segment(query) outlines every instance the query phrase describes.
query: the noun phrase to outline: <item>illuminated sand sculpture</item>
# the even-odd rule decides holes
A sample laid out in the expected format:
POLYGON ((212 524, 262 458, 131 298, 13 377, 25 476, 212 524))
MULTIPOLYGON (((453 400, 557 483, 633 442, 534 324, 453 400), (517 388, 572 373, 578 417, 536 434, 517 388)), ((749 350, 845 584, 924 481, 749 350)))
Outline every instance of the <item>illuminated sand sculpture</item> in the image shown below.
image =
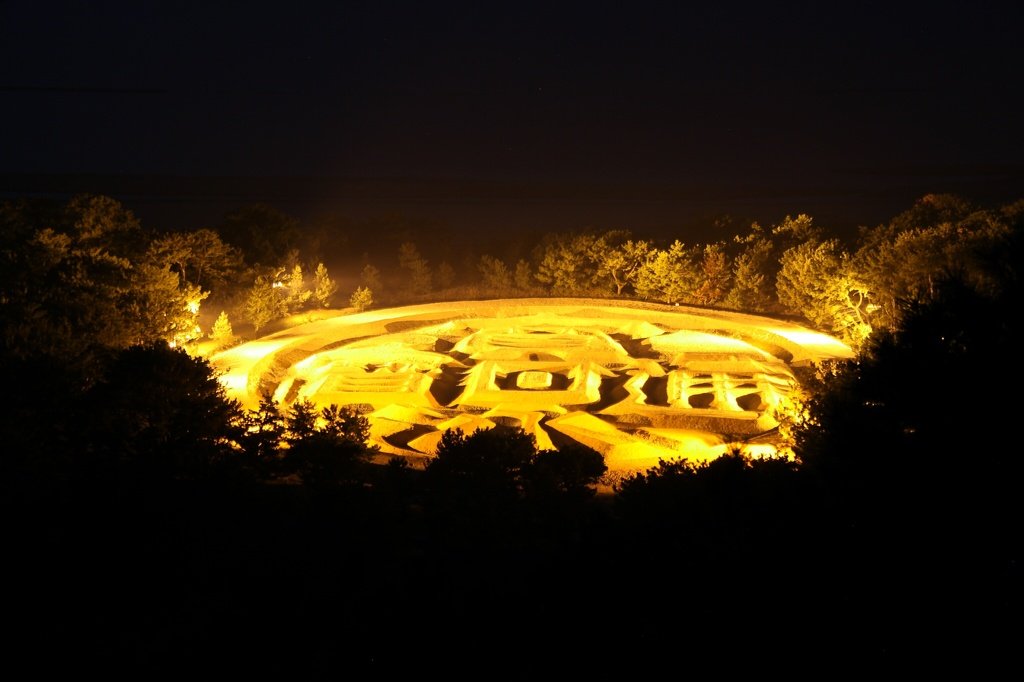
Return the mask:
POLYGON ((211 359, 231 395, 251 409, 267 393, 286 406, 303 397, 319 405, 355 405, 369 417, 372 439, 384 455, 404 455, 420 462, 433 455, 442 433, 450 428, 468 432, 504 424, 522 427, 545 449, 576 441, 603 453, 612 473, 645 469, 661 459, 715 457, 737 443, 755 455, 774 452, 776 409, 796 385, 791 367, 825 359, 851 357, 850 349, 831 337, 791 323, 767 317, 703 309, 588 299, 518 299, 425 304, 329 318, 285 330, 222 352, 211 359))

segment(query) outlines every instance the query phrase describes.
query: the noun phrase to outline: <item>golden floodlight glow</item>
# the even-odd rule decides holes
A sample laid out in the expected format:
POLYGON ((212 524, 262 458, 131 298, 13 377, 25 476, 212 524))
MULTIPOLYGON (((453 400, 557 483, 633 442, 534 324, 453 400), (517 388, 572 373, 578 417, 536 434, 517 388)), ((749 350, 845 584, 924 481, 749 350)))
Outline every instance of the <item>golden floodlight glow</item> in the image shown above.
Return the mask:
POLYGON ((782 327, 766 328, 767 331, 785 338, 799 346, 814 349, 821 354, 835 357, 848 359, 854 356, 852 349, 837 339, 821 332, 792 326, 782 327))
POLYGON ((443 431, 457 429, 467 432, 504 425, 521 426, 544 449, 577 442, 603 453, 611 472, 629 472, 655 466, 659 459, 712 459, 737 448, 753 457, 769 457, 788 450, 778 434, 778 416, 796 388, 792 366, 852 356, 851 349, 827 335, 775 318, 712 310, 593 299, 513 299, 425 304, 315 320, 224 351, 211 359, 230 395, 252 409, 265 394, 286 405, 305 398, 319 405, 355 405, 369 418, 371 439, 384 456, 401 455, 419 462, 433 456, 443 431))

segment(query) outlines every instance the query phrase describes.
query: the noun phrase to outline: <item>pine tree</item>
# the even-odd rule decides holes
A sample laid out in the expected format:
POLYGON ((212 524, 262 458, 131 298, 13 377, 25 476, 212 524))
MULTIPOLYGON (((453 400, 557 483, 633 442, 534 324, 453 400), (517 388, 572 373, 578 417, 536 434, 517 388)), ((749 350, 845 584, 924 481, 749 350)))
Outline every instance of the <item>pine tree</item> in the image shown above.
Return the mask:
POLYGON ((299 311, 308 302, 313 293, 305 287, 304 278, 301 265, 295 264, 288 278, 286 286, 288 291, 285 304, 288 313, 299 311))
POLYGON ((699 264, 699 276, 701 283, 693 294, 694 301, 699 305, 711 306, 720 303, 729 291, 729 286, 732 275, 728 258, 721 243, 705 245, 702 259, 699 264))
POLYGON ((383 291, 383 284, 381 278, 379 269, 371 264, 366 264, 361 273, 360 278, 362 286, 378 293, 383 291))
POLYGON ((415 244, 410 242, 400 244, 399 255, 399 266, 407 272, 407 293, 411 295, 418 295, 429 293, 432 287, 432 274, 427 260, 422 257, 415 244))
POLYGON ((236 340, 231 323, 226 312, 222 311, 215 322, 209 336, 210 340, 214 342, 216 350, 222 349, 230 346, 234 344, 236 340))
POLYGON ((285 303, 280 293, 280 289, 274 286, 274 282, 267 278, 261 276, 256 279, 253 286, 250 290, 245 303, 244 310, 246 316, 256 332, 271 321, 281 318, 285 313, 285 303))
POLYGON ((337 283, 329 277, 328 271, 323 263, 319 263, 314 274, 314 296, 322 308, 328 308, 330 304, 331 299, 337 291, 338 287, 337 283))
POLYGON ((532 289, 534 285, 534 279, 532 269, 529 262, 524 259, 520 259, 517 263, 514 275, 515 286, 521 291, 528 291, 532 289))
POLYGON ((508 267, 502 260, 485 254, 481 256, 478 268, 482 276, 484 286, 488 288, 499 292, 503 292, 511 288, 512 284, 512 274, 508 267))
POLYGON ((743 249, 733 260, 733 286, 723 302, 724 307, 740 310, 746 312, 773 312, 777 307, 775 288, 776 271, 779 266, 772 241, 762 236, 755 222, 753 235, 746 238, 737 237, 736 242, 743 245, 743 249))
POLYGON ((687 303, 693 300, 693 294, 700 284, 698 259, 702 251, 697 247, 688 247, 677 239, 668 250, 655 250, 638 270, 634 284, 636 291, 641 298, 660 300, 669 304, 687 303))
POLYGON ((456 274, 453 267, 446 261, 442 261, 439 265, 437 271, 437 278, 438 284, 441 289, 447 289, 453 286, 455 282, 456 274))
POLYGON ((358 287, 352 294, 350 298, 350 305, 355 308, 357 312, 361 312, 365 310, 373 304, 373 299, 371 290, 365 287, 358 287))

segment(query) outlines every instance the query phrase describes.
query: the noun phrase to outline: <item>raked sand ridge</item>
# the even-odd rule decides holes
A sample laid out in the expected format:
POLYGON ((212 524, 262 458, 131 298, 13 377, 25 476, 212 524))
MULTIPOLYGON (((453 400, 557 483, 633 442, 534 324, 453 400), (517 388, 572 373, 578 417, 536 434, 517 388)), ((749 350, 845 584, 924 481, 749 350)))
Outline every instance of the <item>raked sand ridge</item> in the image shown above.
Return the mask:
POLYGON ((293 327, 227 350, 211 358, 230 394, 251 409, 267 393, 286 406, 303 397, 319 405, 355 405, 369 417, 372 439, 385 456, 401 455, 419 463, 432 456, 442 432, 453 427, 468 432, 501 424, 521 426, 545 449, 576 441, 603 453, 612 474, 644 469, 662 459, 715 457, 736 444, 755 454, 774 453, 776 412, 796 386, 792 367, 827 359, 852 357, 851 349, 829 336, 785 320, 733 312, 596 299, 508 299, 424 304, 328 318, 293 327))

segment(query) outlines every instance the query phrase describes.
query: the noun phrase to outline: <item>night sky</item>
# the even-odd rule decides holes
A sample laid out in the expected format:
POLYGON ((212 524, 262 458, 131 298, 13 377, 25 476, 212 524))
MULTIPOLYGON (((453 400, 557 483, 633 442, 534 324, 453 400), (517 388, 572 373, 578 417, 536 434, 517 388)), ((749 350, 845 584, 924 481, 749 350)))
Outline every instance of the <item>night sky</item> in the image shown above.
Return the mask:
POLYGON ((262 200, 305 219, 328 211, 355 216, 396 213, 464 230, 619 228, 684 237, 724 215, 770 221, 803 211, 838 229, 884 221, 926 192, 957 192, 984 202, 1024 197, 1020 9, 981 3, 717 3, 712 7, 683 3, 522 3, 316 2, 0 2, 0 196, 88 191, 115 195, 161 229, 215 224, 227 209, 262 200))

